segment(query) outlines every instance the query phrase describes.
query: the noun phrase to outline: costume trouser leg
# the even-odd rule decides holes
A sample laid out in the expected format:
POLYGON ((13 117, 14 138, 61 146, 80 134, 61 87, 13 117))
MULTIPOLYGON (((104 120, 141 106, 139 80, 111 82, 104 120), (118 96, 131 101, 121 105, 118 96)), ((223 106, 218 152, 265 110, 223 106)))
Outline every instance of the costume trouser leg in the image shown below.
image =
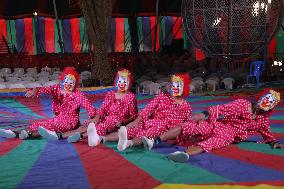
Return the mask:
POLYGON ((234 128, 230 126, 224 124, 224 125, 220 123, 215 129, 214 127, 214 133, 206 140, 198 143, 197 145, 199 146, 206 152, 212 151, 212 150, 228 146, 229 145, 234 141, 235 137, 237 134, 237 130, 234 128))

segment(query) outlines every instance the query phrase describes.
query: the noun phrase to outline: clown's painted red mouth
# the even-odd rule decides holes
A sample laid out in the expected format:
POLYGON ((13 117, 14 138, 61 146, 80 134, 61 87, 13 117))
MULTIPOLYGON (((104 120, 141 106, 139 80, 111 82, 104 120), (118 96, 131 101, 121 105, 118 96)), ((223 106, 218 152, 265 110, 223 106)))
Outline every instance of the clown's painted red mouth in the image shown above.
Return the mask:
POLYGON ((126 86, 126 84, 118 84, 119 89, 121 90, 125 90, 126 86))
POLYGON ((174 88, 172 89, 173 93, 174 94, 179 94, 179 89, 178 88, 174 88))
POLYGON ((270 105, 269 99, 265 98, 264 98, 260 105, 263 107, 269 107, 270 105))

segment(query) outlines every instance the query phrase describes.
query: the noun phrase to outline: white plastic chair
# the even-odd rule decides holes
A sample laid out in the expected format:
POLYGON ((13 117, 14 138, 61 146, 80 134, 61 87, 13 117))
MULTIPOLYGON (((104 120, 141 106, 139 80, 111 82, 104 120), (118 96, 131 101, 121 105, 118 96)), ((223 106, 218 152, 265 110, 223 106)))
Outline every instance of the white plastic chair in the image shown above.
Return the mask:
POLYGON ((37 82, 32 82, 34 83, 29 83, 25 84, 26 89, 27 88, 31 88, 42 87, 42 85, 41 84, 37 82))
POLYGON ((156 95, 160 94, 161 90, 161 85, 158 83, 150 83, 149 85, 148 83, 149 93, 151 95, 156 95))
POLYGON ((6 87, 7 86, 3 83, 0 83, 0 89, 5 89, 6 87))
POLYGON ((9 84, 8 83, 7 88, 11 89, 16 88, 26 88, 26 86, 22 84, 18 83, 13 83, 15 84, 9 84))
POLYGON ((233 78, 225 78, 220 82, 223 83, 224 83, 225 89, 233 89, 233 85, 235 81, 233 78))
POLYGON ((50 86, 54 85, 59 84, 59 81, 55 80, 51 81, 49 81, 43 84, 43 86, 50 86))

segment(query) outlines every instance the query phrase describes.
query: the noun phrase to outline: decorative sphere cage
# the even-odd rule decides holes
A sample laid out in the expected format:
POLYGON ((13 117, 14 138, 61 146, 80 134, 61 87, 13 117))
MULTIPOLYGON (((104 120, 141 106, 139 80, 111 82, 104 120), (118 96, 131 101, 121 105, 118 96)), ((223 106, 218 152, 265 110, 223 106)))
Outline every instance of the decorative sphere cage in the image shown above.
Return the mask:
POLYGON ((281 4, 280 0, 183 0, 182 5, 182 15, 184 28, 189 38, 195 45, 203 50, 208 56, 221 56, 225 57, 238 56, 246 57, 262 53, 264 48, 275 34, 281 21, 281 4))

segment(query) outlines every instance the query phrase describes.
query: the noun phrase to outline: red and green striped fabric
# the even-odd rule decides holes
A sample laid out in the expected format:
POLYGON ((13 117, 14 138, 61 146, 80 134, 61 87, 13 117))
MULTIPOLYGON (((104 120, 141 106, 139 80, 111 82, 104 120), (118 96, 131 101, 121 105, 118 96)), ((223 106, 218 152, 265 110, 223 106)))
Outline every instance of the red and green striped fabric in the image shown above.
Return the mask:
MULTIPOLYGON (((57 53, 61 52, 60 47, 58 42, 59 38, 55 20, 51 18, 37 17, 28 18, 13 20, 8 20, 0 19, 0 35, 5 37, 11 44, 15 46, 18 52, 26 52, 30 54, 53 53, 57 53)), ((180 17, 166 16, 162 16, 157 19, 160 23, 157 28, 157 33, 156 42, 154 29, 156 25, 156 17, 153 16, 149 17, 137 17, 137 28, 139 43, 139 51, 159 51, 163 45, 169 45, 173 39, 184 39, 184 48, 187 49, 193 48, 182 26, 182 20, 180 17), (153 45, 156 43, 156 49, 153 45)), ((86 30, 86 26, 84 18, 75 18, 59 20, 60 35, 64 43, 64 52, 73 53, 88 52, 88 36, 86 30)), ((114 52, 127 52, 131 51, 131 38, 128 18, 113 18, 112 23, 110 36, 109 51, 114 52)), ((284 32, 282 27, 279 27, 279 30, 268 46, 269 57, 275 58, 275 54, 284 53, 284 32)), ((203 59, 205 54, 199 49, 195 49, 196 59, 203 59)))

